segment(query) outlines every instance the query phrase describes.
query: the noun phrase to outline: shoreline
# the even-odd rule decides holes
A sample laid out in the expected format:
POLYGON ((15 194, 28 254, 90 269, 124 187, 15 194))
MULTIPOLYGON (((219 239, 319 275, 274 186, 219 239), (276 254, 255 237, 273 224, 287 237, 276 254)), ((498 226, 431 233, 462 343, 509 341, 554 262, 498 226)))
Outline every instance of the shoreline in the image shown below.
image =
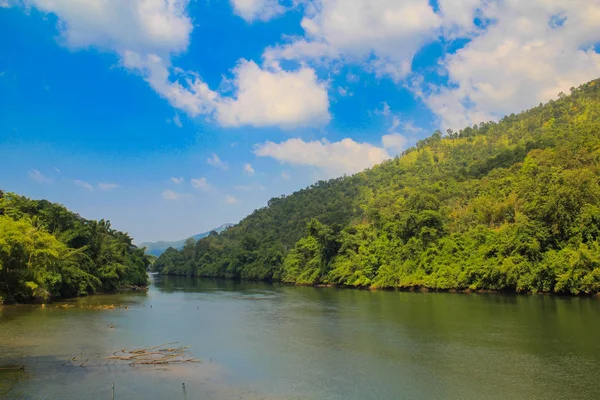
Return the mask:
POLYGON ((148 291, 150 284, 149 282, 147 285, 126 285, 112 290, 104 291, 100 291, 92 293, 88 293, 87 295, 68 297, 50 298, 46 300, 39 300, 33 299, 30 301, 18 302, 14 301, 10 302, 0 296, 0 307, 6 306, 23 305, 39 305, 52 304, 56 302, 67 301, 74 300, 80 298, 85 298, 94 295, 114 294, 118 293, 129 292, 144 292, 148 291))
POLYGON ((248 279, 193 275, 184 275, 162 274, 154 272, 158 276, 164 276, 181 277, 201 279, 212 279, 235 282, 261 282, 291 286, 310 287, 321 289, 347 289, 367 291, 389 291, 421 293, 441 293, 464 294, 484 294, 507 295, 539 295, 546 296, 567 297, 571 298, 578 297, 596 298, 600 300, 600 292, 594 293, 582 293, 578 294, 550 292, 537 292, 509 290, 473 289, 468 288, 464 289, 450 288, 452 289, 442 289, 430 288, 423 286, 399 287, 372 287, 343 285, 319 283, 317 284, 306 284, 287 282, 270 279, 248 279))

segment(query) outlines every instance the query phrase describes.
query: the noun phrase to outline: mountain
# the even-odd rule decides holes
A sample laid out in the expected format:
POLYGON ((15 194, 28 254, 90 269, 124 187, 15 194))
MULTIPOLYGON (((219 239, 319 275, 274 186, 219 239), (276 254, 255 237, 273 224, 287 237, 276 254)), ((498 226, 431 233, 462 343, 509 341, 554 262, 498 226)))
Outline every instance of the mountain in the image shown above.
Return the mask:
MULTIPOLYGON (((168 241, 148 242, 140 243, 140 247, 146 248, 146 253, 159 257, 164 251, 170 247, 172 247, 179 250, 183 248, 185 242, 188 238, 177 241, 167 242, 168 241)), ((216 231, 218 234, 234 224, 226 223, 210 231, 198 234, 191 237, 195 240, 201 239, 209 235, 211 231, 216 231)))
POLYGON ((321 284, 373 288, 539 292, 590 294, 600 292, 600 80, 595 80, 527 111, 507 116, 498 122, 486 122, 457 131, 436 132, 396 158, 354 175, 318 182, 289 196, 275 198, 223 233, 187 243, 182 249, 165 252, 152 266, 157 272, 167 274, 274 280, 298 284, 321 284))

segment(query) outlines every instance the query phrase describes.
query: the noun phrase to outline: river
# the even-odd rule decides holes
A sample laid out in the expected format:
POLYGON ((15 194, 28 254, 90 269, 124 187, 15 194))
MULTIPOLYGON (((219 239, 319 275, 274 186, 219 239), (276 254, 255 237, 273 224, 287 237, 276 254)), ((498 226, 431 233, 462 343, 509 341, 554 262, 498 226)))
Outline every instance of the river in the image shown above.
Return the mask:
POLYGON ((25 365, 25 370, 0 369, 0 399, 112 399, 112 383, 115 387, 115 399, 184 399, 183 381, 187 399, 565 399, 598 399, 600 391, 600 301, 596 298, 576 298, 535 295, 518 295, 385 292, 304 287, 173 277, 155 277, 149 291, 93 296, 68 301, 72 308, 29 306, 0 308, 0 365, 25 365), (191 346, 187 352, 203 362, 173 365, 150 366, 106 365, 105 357, 117 349, 147 347, 172 341, 191 346), (86 308, 103 304, 120 305, 115 309, 86 308))

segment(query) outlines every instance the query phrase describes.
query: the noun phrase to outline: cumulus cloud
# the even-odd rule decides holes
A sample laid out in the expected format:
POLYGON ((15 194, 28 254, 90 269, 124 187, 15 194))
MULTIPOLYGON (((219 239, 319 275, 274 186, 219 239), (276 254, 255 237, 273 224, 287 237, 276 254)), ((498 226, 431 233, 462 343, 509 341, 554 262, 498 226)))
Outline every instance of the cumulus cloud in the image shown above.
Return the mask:
POLYGON ((94 189, 92 185, 85 181, 81 180, 74 180, 73 182, 74 184, 83 188, 89 191, 93 191, 94 189))
POLYGON ((255 171, 251 164, 248 163, 244 165, 244 171, 247 175, 252 176, 255 174, 255 171))
POLYGON ((184 182, 184 178, 182 177, 171 177, 170 179, 173 183, 178 184, 180 184, 184 182))
POLYGON ((508 113, 534 106, 600 75, 600 55, 596 46, 600 39, 597 26, 600 19, 600 0, 534 0, 528 1, 438 0, 436 10, 428 0, 353 0, 312 0, 306 2, 305 15, 301 22, 304 35, 267 49, 263 53, 264 65, 277 65, 284 60, 294 60, 306 65, 341 61, 357 63, 380 76, 387 76, 400 83, 410 76, 413 90, 440 119, 444 128, 459 128, 478 122, 497 119, 508 113), (447 54, 440 60, 441 76, 449 78, 447 84, 435 85, 416 79, 412 70, 413 57, 425 45, 441 38, 445 40, 466 39, 466 46, 447 54))
MULTIPOLYGON (((223 126, 230 127, 246 126, 295 128, 327 125, 330 119, 327 83, 318 78, 314 68, 325 65, 334 70, 338 62, 357 63, 379 76, 385 76, 409 86, 439 118, 444 127, 460 128, 484 120, 497 119, 504 114, 536 105, 600 75, 600 56, 595 47, 600 39, 597 27, 600 16, 600 1, 596 0, 436 0, 298 0, 282 2, 274 0, 230 0, 235 13, 248 21, 266 20, 298 4, 303 4, 302 34, 264 51, 262 65, 241 59, 224 82, 231 92, 213 90, 197 73, 176 68, 172 63, 173 57, 188 50, 193 25, 187 9, 190 0, 131 0, 127 1, 91 0, 0 0, 3 7, 23 4, 57 16, 60 39, 65 46, 74 49, 97 48, 118 54, 123 67, 142 76, 152 88, 175 108, 195 117, 202 115, 223 126), (414 55, 426 45, 441 39, 445 42, 463 39, 466 45, 442 57, 439 67, 444 85, 432 85, 416 78, 412 69, 414 55), (281 68, 285 60, 294 60, 295 70, 281 68)), ((339 96, 350 95, 346 87, 337 87, 339 96)), ((347 76, 349 83, 356 76, 347 76)))
POLYGON ((260 68, 255 62, 242 60, 234 70, 234 79, 233 84, 236 89, 236 95, 232 97, 222 97, 216 103, 216 118, 222 126, 235 126, 250 125, 259 127, 277 125, 286 128, 294 128, 300 126, 318 126, 327 124, 330 120, 328 95, 326 85, 319 81, 314 70, 310 68, 304 67, 296 71, 286 71, 279 69, 270 70, 260 68))
POLYGON ((266 50, 263 56, 266 63, 275 63, 281 60, 288 59, 303 61, 342 59, 352 62, 366 63, 380 75, 388 75, 398 81, 410 72, 412 60, 417 51, 425 44, 435 39, 442 24, 442 17, 435 13, 427 0, 381 0, 377 1, 367 0, 316 0, 311 3, 301 23, 305 37, 295 39, 290 43, 273 47, 266 50))
POLYGON ((324 139, 308 142, 295 138, 279 143, 269 141, 255 146, 254 152, 257 156, 266 157, 271 157, 281 162, 296 165, 310 166, 315 168, 327 177, 337 176, 359 172, 391 157, 384 148, 377 147, 367 143, 360 143, 348 138, 342 140, 338 142, 330 142, 324 139))
POLYGON ((152 53, 169 54, 183 51, 188 47, 189 35, 193 28, 191 18, 186 14, 187 0, 140 0, 118 1, 102 0, 92 1, 70 0, 22 0, 25 5, 34 7, 43 12, 52 13, 60 18, 59 30, 66 45, 73 48, 85 48, 89 46, 96 46, 121 53, 126 50, 142 53, 152 53))
POLYGON ((110 190, 115 189, 119 187, 119 185, 114 183, 98 183, 98 188, 102 190, 110 190))
POLYGON ((28 173, 29 178, 39 183, 51 183, 52 179, 42 174, 39 170, 35 169, 31 169, 28 173))
POLYGON ((192 116, 208 115, 221 126, 236 127, 247 125, 256 127, 277 126, 288 128, 325 125, 330 120, 328 95, 325 84, 319 81, 313 68, 303 67, 296 71, 285 71, 279 68, 262 68, 252 61, 241 60, 233 70, 233 79, 229 82, 236 92, 230 96, 224 96, 212 90, 197 74, 178 70, 172 74, 169 70, 165 59, 155 55, 143 56, 133 52, 126 52, 122 61, 126 67, 139 71, 154 90, 170 102, 173 107, 183 110, 192 116), (171 75, 178 80, 172 83, 171 75))
POLYGON ((171 68, 170 58, 153 53, 145 54, 127 50, 122 53, 122 62, 125 67, 138 72, 155 91, 175 108, 185 111, 193 117, 200 115, 209 115, 214 112, 216 103, 220 95, 211 90, 207 84, 195 73, 178 69, 171 68))
POLYGON ((234 12, 245 20, 251 22, 255 20, 260 20, 265 21, 286 11, 286 8, 281 5, 277 0, 231 0, 234 12))
POLYGON ((388 129, 388 134, 382 136, 381 141, 383 146, 389 154, 396 155, 400 153, 405 149, 406 149, 409 141, 405 135, 398 133, 398 131, 406 132, 410 134, 413 134, 420 131, 418 128, 414 127, 412 123, 409 121, 402 123, 399 116, 393 114, 389 105, 385 102, 383 102, 381 110, 376 110, 375 113, 383 116, 390 120, 390 125, 388 129))
POLYGON ((211 157, 207 158, 207 163, 212 166, 225 170, 229 169, 228 168, 228 163, 224 162, 220 159, 216 153, 212 153, 211 157))
POLYGON ((209 183, 205 177, 200 177, 202 178, 193 179, 189 180, 194 188, 205 192, 210 192, 215 191, 215 187, 211 184, 209 183))
POLYGON ((554 0, 509 1, 489 3, 463 0, 463 8, 453 10, 454 2, 445 0, 440 2, 440 6, 453 16, 456 22, 468 26, 476 15, 483 19, 493 21, 487 28, 479 31, 467 45, 443 59, 442 65, 446 70, 451 85, 439 87, 430 92, 421 84, 416 91, 434 112, 440 116, 444 128, 459 128, 484 121, 495 120, 506 114, 531 107, 555 97, 561 92, 568 93, 569 89, 600 76, 600 55, 593 46, 600 38, 598 23, 600 19, 600 1, 554 0))
MULTIPOLYGON (((92 1, 70 0, 23 0, 23 4, 57 16, 59 20, 58 27, 63 44, 74 49, 93 47, 117 53, 120 58, 122 66, 141 75, 154 91, 169 102, 174 108, 184 111, 192 116, 206 115, 219 124, 231 127, 244 125, 259 126, 282 126, 286 128, 327 123, 329 119, 327 90, 311 68, 303 67, 296 71, 285 71, 272 67, 259 67, 255 63, 243 60, 232 71, 234 76, 230 83, 237 91, 230 97, 212 90, 200 76, 192 71, 184 71, 172 65, 172 57, 187 50, 193 25, 187 11, 189 0, 142 0, 116 1, 104 0, 92 1)), ((277 2, 268 0, 236 0, 233 5, 243 17, 251 19, 262 19, 278 10, 277 2)), ((172 121, 178 126, 182 124, 177 115, 172 121)), ((17 4, 10 2, 7 6, 17 4)))

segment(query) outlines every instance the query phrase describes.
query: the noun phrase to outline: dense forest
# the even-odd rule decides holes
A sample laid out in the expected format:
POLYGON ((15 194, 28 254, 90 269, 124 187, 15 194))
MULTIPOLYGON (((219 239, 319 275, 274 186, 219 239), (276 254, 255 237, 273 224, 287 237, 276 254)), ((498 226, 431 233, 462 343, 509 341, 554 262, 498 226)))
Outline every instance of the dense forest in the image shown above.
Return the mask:
POLYGON ((169 248, 154 264, 155 270, 163 274, 275 280, 299 284, 324 284, 377 288, 428 288, 436 290, 492 290, 522 292, 549 292, 579 294, 600 292, 600 79, 570 90, 570 95, 560 94, 558 99, 521 113, 507 116, 498 122, 488 122, 443 134, 438 131, 398 157, 355 175, 319 182, 290 196, 271 199, 266 207, 255 211, 235 226, 197 241, 188 240, 181 251, 169 248))
POLYGON ((147 285, 147 272, 150 262, 143 249, 138 249, 127 234, 111 229, 110 222, 102 220, 98 221, 87 220, 69 211, 64 207, 44 200, 36 201, 11 193, 0 192, 0 302, 43 301, 59 297, 71 297, 85 295, 99 291, 109 291, 128 285, 147 285))

